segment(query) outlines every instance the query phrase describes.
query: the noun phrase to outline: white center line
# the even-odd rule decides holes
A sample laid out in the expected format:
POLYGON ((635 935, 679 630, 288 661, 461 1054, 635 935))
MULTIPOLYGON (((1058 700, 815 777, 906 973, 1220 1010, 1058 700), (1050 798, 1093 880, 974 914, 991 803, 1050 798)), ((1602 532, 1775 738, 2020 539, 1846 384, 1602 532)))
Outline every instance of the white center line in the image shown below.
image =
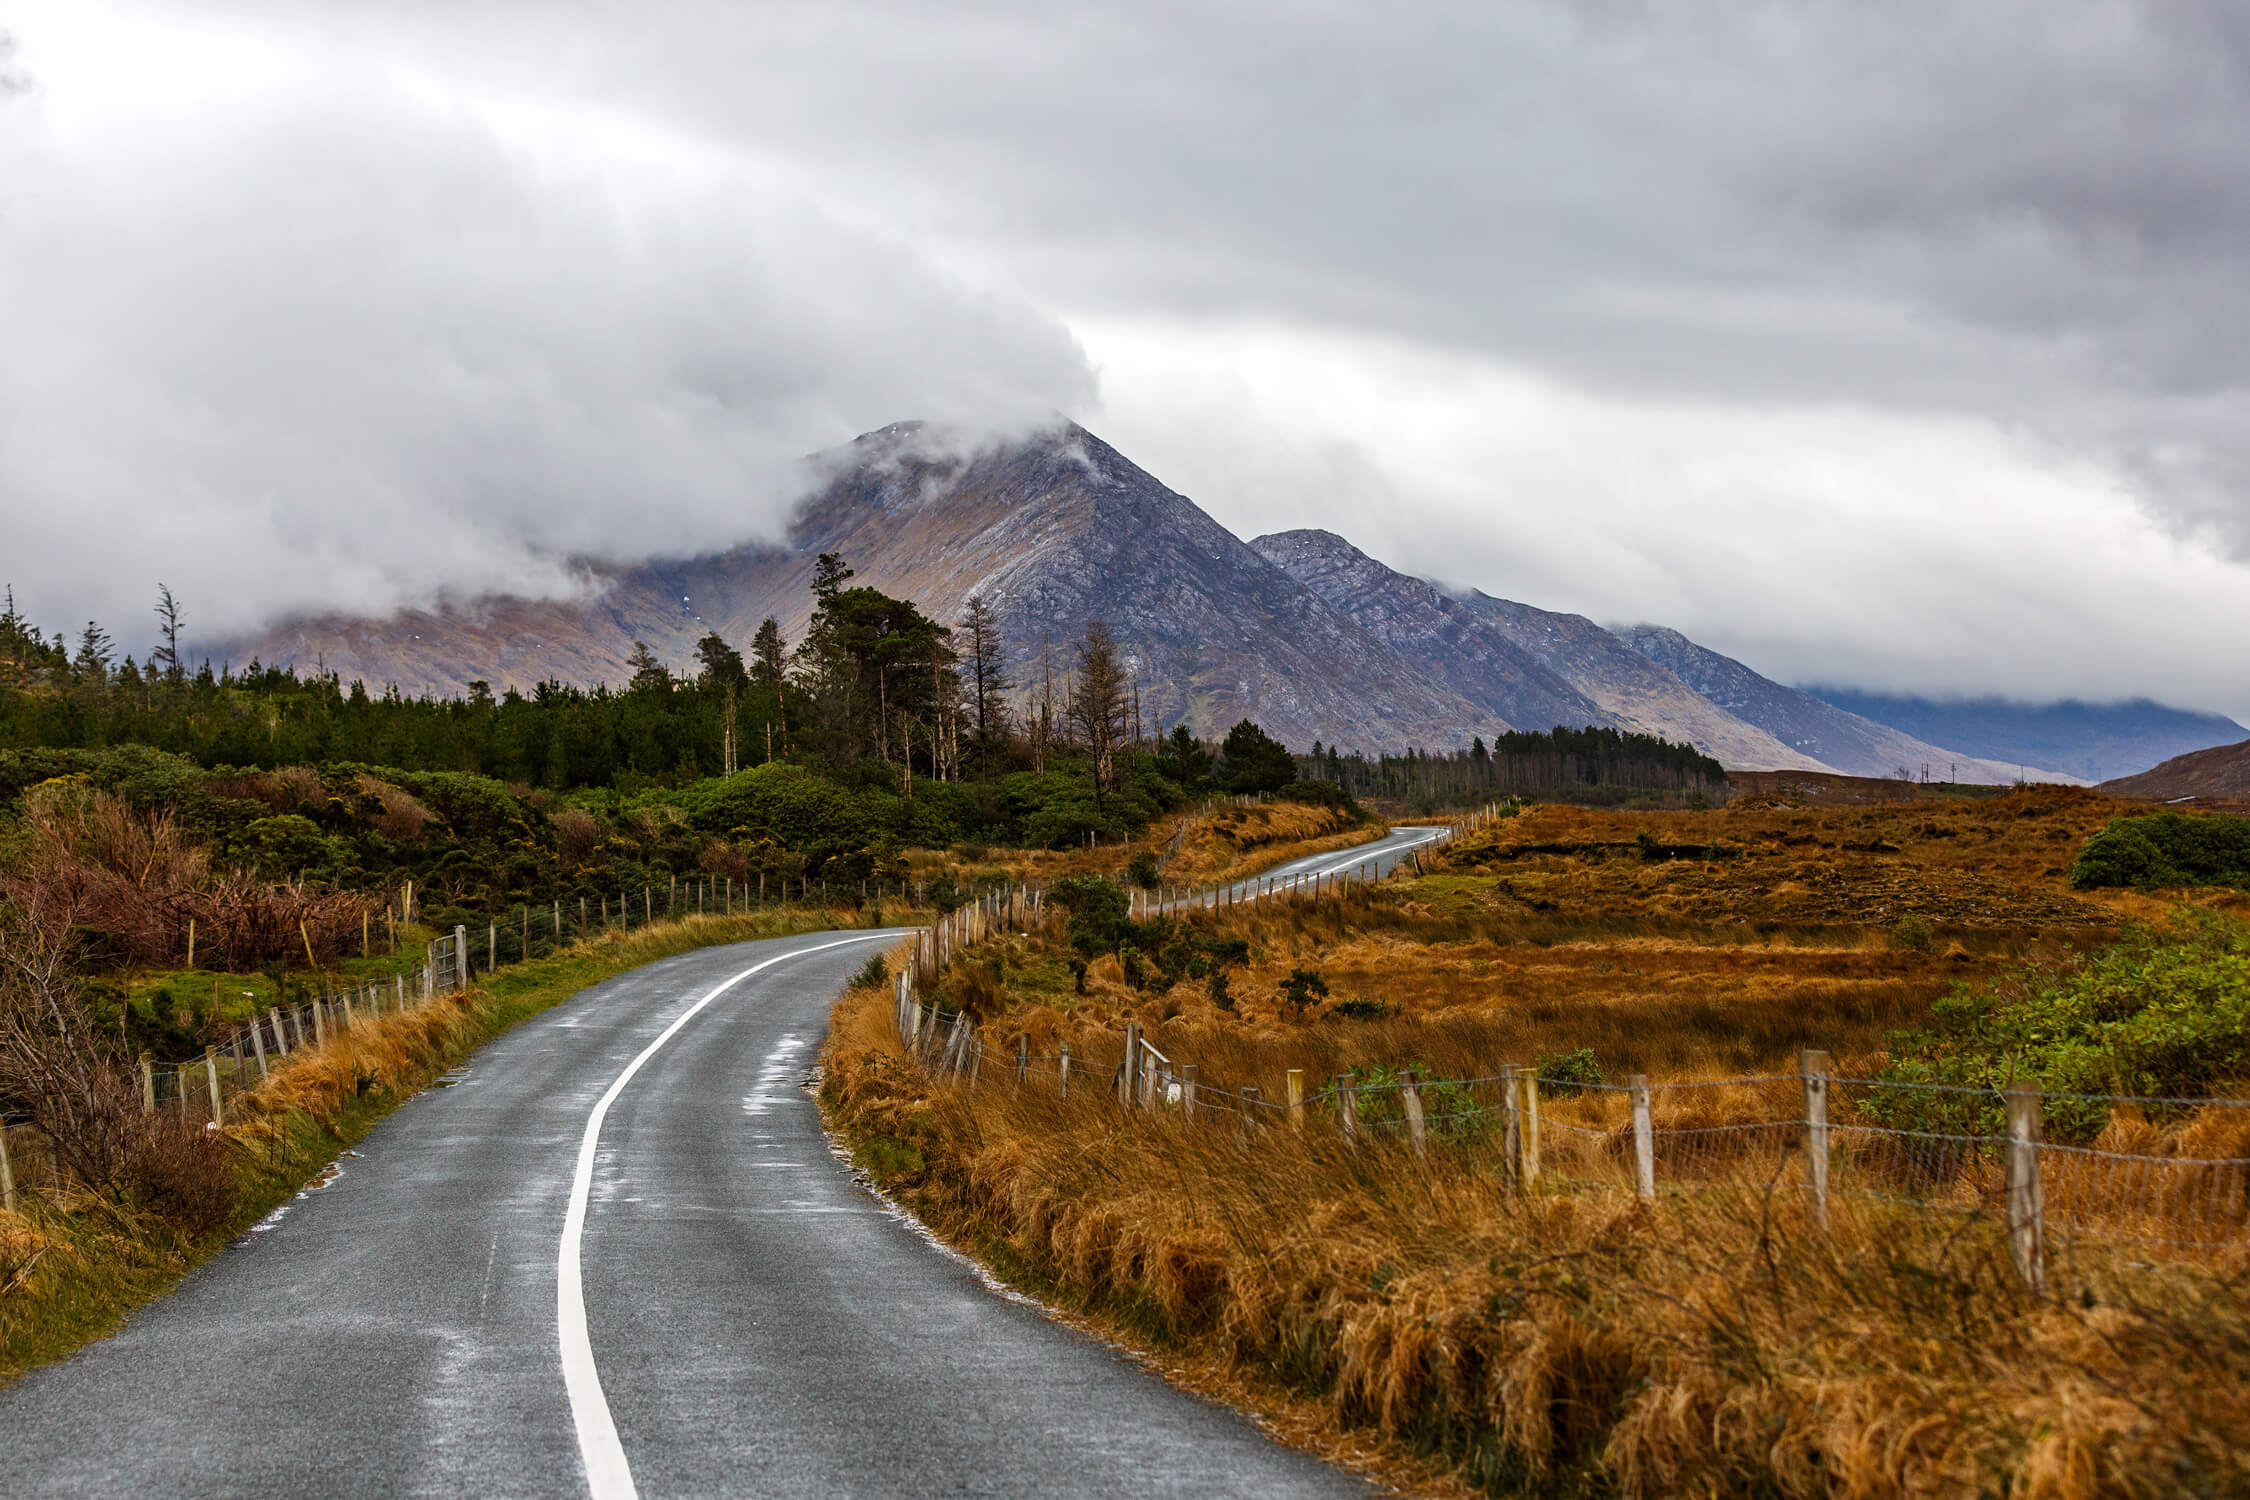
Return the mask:
POLYGON ((603 1390, 590 1346, 581 1281, 581 1240, 600 1131, 608 1110, 637 1072, 694 1016, 734 985, 776 964, 854 943, 901 940, 901 933, 880 931, 799 949, 758 963, 717 984, 666 1027, 614 1080, 590 1114, 579 1149, 558 1256, 558 1336, 566 1391, 593 1500, 637 1500, 637 1490, 603 1390))

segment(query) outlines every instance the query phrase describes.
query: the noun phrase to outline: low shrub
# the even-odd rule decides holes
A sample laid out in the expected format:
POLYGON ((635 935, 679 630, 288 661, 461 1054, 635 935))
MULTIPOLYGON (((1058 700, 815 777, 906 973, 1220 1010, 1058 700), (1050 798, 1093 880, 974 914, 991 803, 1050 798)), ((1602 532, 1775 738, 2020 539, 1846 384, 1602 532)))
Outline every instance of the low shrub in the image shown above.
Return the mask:
POLYGON ((2069 870, 2069 882, 2077 888, 2219 886, 2250 890, 2250 819, 2231 815, 2166 812, 2115 819, 2088 838, 2069 870))

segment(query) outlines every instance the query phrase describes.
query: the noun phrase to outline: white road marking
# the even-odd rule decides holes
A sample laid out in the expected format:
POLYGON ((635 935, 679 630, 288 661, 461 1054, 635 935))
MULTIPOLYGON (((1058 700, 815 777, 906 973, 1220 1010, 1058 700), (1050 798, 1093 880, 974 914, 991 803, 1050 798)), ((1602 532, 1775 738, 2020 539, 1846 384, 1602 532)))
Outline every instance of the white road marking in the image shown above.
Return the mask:
POLYGON ((566 1389, 591 1495, 597 1500, 637 1500, 638 1493, 602 1387, 590 1346, 581 1280, 581 1240, 600 1131, 610 1107, 645 1063, 705 1007, 739 982, 783 962, 854 943, 901 940, 899 933, 879 931, 797 950, 757 963, 713 987, 665 1028, 613 1081, 590 1114, 580 1145, 558 1255, 558 1337, 566 1389))

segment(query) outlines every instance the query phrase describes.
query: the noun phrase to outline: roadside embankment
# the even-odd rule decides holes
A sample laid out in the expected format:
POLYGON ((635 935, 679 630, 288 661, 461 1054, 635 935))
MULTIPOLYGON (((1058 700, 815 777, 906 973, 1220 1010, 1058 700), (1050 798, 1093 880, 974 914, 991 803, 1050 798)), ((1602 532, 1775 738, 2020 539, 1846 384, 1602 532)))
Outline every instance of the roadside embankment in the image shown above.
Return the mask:
MULTIPOLYGON (((824 1055, 823 1104, 865 1171, 934 1230, 990 1267, 1213 1394, 1268 1413, 1282 1432, 1330 1453, 1349 1447, 1416 1493, 1841 1495, 2239 1493, 2250 1487, 2250 1299, 2229 1267, 2145 1263, 2137 1251, 2085 1258, 2038 1293, 2016 1273, 2001 1224, 1896 1198, 1838 1197, 1821 1225, 1786 1177, 1636 1197, 1561 1181, 1517 1187, 1486 1132, 1451 1129, 1434 1099, 1426 1148, 1364 1116, 1357 1137, 1311 1102, 1300 1122, 1249 1108, 1189 1118, 1176 1106, 1121 1108, 1112 1085, 1119 1049, 1075 1030, 1068 1096, 1046 1047, 1018 1062, 1008 1023, 988 1012, 984 1065, 939 1080, 900 1048, 890 997, 855 990, 837 1009, 824 1055)), ((1251 1037, 1202 1056, 1230 1081, 1276 1075, 1313 1036, 1281 1031, 1266 1068, 1251 1037)))

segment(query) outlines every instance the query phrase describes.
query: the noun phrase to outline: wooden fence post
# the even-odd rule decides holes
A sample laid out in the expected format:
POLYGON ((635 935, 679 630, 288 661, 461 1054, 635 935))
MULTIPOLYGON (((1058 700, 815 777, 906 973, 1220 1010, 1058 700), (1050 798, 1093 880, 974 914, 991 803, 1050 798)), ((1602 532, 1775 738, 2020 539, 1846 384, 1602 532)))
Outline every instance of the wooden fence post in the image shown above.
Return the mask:
POLYGON ((1181 1066, 1180 1075, 1182 1095, 1182 1118, 1190 1122, 1195 1119, 1198 1070, 1197 1065, 1188 1064, 1181 1066))
POLYGON ((258 1018, 253 1017, 250 1026, 250 1033, 258 1067, 261 1082, 270 1076, 266 1052, 263 1041, 263 1027, 258 1018))
POLYGON ((1503 1110, 1503 1133, 1502 1150, 1505 1172, 1519 1189, 1523 1186, 1520 1178, 1521 1146, 1521 1129, 1519 1092, 1516 1079, 1517 1064, 1501 1064, 1500 1070, 1503 1110))
POLYGON ((2019 1273, 2035 1292, 2045 1292, 2042 1191, 2040 1160, 2042 1109, 2040 1090, 2027 1085, 2008 1088, 2005 1094, 2008 1133, 2006 1164, 2006 1198, 2011 1256, 2019 1273))
POLYGON ((1126 1051, 1121 1073, 1120 1086, 1123 1105, 1129 1110, 1138 1104, 1141 1070, 1140 1025, 1136 1022, 1128 1022, 1126 1030, 1126 1051))
POLYGON ((1417 1159, 1426 1163, 1427 1158, 1424 1114, 1414 1070, 1406 1069, 1401 1072, 1401 1093, 1411 1146, 1417 1159))
POLYGON ((1637 1196, 1644 1202, 1652 1202, 1655 1194, 1652 1114, 1650 1093, 1646 1074, 1632 1074, 1629 1079, 1637 1196))
POLYGON ((1347 1146, 1355 1148, 1358 1142, 1358 1126, 1354 1075, 1348 1072, 1336 1075, 1335 1084, 1340 1131, 1347 1146))
POLYGON ((1304 1121, 1303 1071, 1299 1069, 1288 1069, 1286 1077, 1286 1101, 1288 1122, 1293 1130, 1303 1131, 1304 1121))
POLYGON ((1259 1098, 1259 1091, 1256 1087, 1244 1086, 1238 1092, 1238 1144, 1246 1149, 1250 1145, 1251 1113, 1259 1098))
POLYGON ((205 1066, 213 1123, 223 1122, 223 1109, 215 1046, 209 1046, 206 1051, 205 1066))
POLYGON ((1515 1082, 1519 1093, 1518 1178, 1527 1193, 1536 1186, 1540 1172, 1540 1131, 1537 1076, 1535 1067, 1523 1066, 1516 1070, 1515 1082))
POLYGON ((269 1007, 269 1014, 276 1041, 276 1047, 281 1057, 286 1058, 290 1050, 288 1038, 284 1028, 279 1007, 269 1007))
POLYGON ((1828 1228, 1828 1183, 1829 1149, 1828 1104, 1831 1060, 1827 1052, 1808 1049, 1802 1053, 1801 1069, 1804 1103, 1806 1184, 1810 1209, 1815 1223, 1824 1234, 1828 1228))
POLYGON ((322 1007, 316 999, 312 1004, 314 1032, 314 1044, 316 1048, 326 1045, 326 1027, 322 1007))
POLYGON ((17 1202, 16 1188, 7 1146, 7 1127, 4 1119, 0 1119, 0 1208, 11 1213, 15 1211, 17 1202))
POLYGON ((144 1112, 153 1112, 156 1107, 153 1062, 151 1054, 145 1051, 140 1056, 140 1065, 144 1106, 144 1112))
POLYGON ((1027 1085, 1029 1056, 1028 1045, 1028 1035, 1019 1035, 1019 1043, 1016 1073, 1016 1081, 1019 1091, 1027 1085))
POLYGON ((1068 1042, 1063 1042, 1060 1047, 1058 1079, 1058 1097, 1067 1098, 1069 1090, 1070 1066, 1070 1051, 1068 1042))

